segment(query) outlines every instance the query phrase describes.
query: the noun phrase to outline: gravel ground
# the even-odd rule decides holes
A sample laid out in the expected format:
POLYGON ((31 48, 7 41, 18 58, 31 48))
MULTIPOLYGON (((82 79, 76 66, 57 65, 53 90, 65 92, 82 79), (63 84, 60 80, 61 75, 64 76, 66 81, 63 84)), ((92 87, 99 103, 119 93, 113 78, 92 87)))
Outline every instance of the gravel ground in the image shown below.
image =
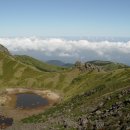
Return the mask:
POLYGON ((5 129, 6 130, 46 130, 46 129, 45 125, 41 123, 37 124, 22 124, 18 123, 13 125, 12 126, 5 129))

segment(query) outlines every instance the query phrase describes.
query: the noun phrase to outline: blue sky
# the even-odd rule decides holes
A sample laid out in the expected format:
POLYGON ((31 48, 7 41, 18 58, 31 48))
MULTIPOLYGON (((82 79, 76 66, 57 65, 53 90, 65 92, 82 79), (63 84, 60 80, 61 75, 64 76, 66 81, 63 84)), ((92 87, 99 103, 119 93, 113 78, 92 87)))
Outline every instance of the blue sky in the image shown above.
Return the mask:
POLYGON ((126 37, 130 37, 130 0, 0 0, 0 37, 19 36, 58 36, 56 37, 63 36, 106 36, 119 37, 117 36, 126 37))

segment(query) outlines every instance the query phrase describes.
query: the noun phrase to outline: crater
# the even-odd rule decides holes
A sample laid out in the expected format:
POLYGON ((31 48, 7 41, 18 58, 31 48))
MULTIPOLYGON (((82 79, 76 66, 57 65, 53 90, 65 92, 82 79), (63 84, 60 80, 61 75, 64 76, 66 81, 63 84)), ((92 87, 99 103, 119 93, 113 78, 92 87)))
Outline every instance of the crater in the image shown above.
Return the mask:
POLYGON ((4 116, 12 118, 16 121, 18 121, 29 116, 43 112, 47 109, 54 105, 54 104, 58 103, 60 98, 59 94, 56 93, 49 90, 37 90, 33 89, 15 88, 8 88, 10 89, 6 89, 6 91, 1 94, 0 95, 0 113, 4 116))

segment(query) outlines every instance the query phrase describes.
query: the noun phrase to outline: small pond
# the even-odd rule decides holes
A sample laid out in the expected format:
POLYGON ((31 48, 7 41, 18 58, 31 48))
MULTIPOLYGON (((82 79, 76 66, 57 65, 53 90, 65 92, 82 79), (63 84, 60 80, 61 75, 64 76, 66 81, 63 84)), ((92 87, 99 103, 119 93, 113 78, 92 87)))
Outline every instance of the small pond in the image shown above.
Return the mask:
POLYGON ((32 93, 20 93, 16 95, 16 108, 28 109, 35 108, 48 105, 49 103, 48 99, 42 97, 42 96, 32 93))

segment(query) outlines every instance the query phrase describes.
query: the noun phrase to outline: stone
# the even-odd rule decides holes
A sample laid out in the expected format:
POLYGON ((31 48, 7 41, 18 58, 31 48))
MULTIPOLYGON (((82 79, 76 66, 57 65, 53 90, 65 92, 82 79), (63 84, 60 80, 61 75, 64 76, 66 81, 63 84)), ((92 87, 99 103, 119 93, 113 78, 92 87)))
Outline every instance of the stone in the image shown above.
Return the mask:
POLYGON ((101 121, 96 121, 96 128, 99 129, 103 129, 104 125, 104 121, 100 120, 101 121))
POLYGON ((100 115, 102 112, 99 110, 97 110, 96 113, 98 115, 100 115))
POLYGON ((123 96, 120 94, 118 94, 118 99, 122 98, 123 96))
POLYGON ((100 108, 104 106, 104 102, 100 102, 98 106, 100 107, 100 108))
POLYGON ((122 117, 123 114, 122 111, 119 111, 117 112, 120 117, 122 117))

